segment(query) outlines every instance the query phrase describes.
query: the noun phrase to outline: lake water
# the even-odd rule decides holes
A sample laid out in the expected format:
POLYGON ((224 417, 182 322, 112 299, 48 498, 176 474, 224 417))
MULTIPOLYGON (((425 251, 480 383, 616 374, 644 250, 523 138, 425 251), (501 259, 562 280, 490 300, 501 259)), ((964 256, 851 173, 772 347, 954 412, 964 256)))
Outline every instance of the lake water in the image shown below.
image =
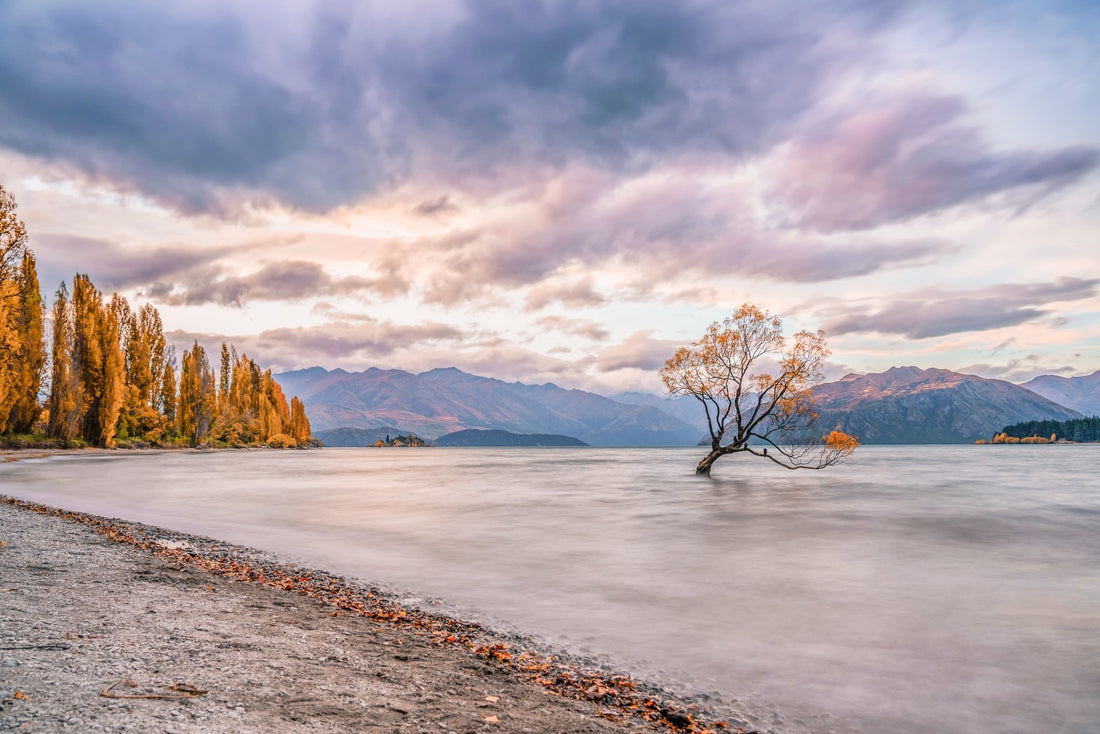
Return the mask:
POLYGON ((464 614, 561 645, 605 655, 643 676, 686 684, 775 710, 780 731, 1096 733, 1100 725, 1100 445, 860 447, 853 463, 819 472, 790 472, 750 457, 723 457, 709 479, 692 475, 700 449, 345 449, 66 456, 0 465, 0 492, 71 509, 137 520, 268 549, 298 561, 447 602, 464 614))

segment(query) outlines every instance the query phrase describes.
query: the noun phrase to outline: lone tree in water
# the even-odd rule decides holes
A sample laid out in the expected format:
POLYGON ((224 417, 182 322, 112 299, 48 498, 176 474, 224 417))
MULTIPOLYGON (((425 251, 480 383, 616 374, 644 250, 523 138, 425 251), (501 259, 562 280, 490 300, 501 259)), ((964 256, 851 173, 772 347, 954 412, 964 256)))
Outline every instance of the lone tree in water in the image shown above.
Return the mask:
POLYGON ((817 418, 810 388, 822 380, 821 368, 829 353, 822 332, 800 331, 788 339, 783 336, 781 319, 751 304, 745 304, 723 321, 713 323, 700 341, 676 351, 659 373, 671 395, 690 395, 700 402, 707 415, 711 449, 698 465, 695 473, 709 476, 713 463, 724 455, 743 452, 766 458, 788 469, 821 469, 846 460, 860 443, 857 438, 835 430, 817 441, 805 439, 817 418))

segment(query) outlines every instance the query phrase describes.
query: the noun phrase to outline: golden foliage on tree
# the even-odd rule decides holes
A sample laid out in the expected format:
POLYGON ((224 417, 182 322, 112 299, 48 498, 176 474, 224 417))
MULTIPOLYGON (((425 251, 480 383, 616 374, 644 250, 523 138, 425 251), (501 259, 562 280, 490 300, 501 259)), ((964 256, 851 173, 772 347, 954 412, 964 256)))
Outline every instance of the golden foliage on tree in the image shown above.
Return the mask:
POLYGON ((73 360, 74 339, 72 313, 67 290, 63 282, 56 294, 52 317, 53 335, 51 357, 50 391, 47 400, 47 410, 48 416, 47 435, 67 443, 72 441, 79 432, 79 417, 83 399, 78 375, 73 360))
POLYGON ((40 412, 38 397, 46 361, 45 347, 43 341, 43 305, 40 293, 34 254, 28 249, 24 249, 19 265, 11 272, 11 278, 0 281, 0 433, 13 434, 29 433, 39 418, 40 412))
POLYGON ((27 246, 26 228, 16 213, 16 204, 12 195, 0 185, 0 434, 16 434, 29 432, 39 417, 38 395, 45 363, 45 348, 43 342, 43 310, 34 255, 27 246))
POLYGON ((812 386, 822 380, 822 367, 829 354, 823 332, 800 331, 789 338, 783 335, 781 319, 754 305, 744 304, 728 318, 710 325, 703 337, 689 347, 682 347, 666 362, 659 375, 671 395, 690 395, 700 402, 706 415, 710 437, 710 450, 696 468, 698 474, 708 475, 715 461, 723 455, 742 452, 768 458, 785 468, 821 468, 845 461, 858 445, 858 439, 834 430, 817 442, 805 439, 818 417, 812 397, 812 386))
POLYGON ((38 403, 45 369, 44 310, 33 253, 27 246, 26 228, 16 215, 14 198, 0 185, 0 435, 31 432, 44 413, 44 423, 36 430, 65 445, 75 442, 110 447, 121 441, 134 445, 310 445, 314 443, 303 404, 296 398, 289 404, 277 380, 253 361, 222 344, 218 374, 211 368, 204 349, 197 342, 182 355, 178 378, 173 347, 168 346, 159 312, 147 303, 135 311, 119 293, 107 301, 86 274, 76 274, 70 291, 63 282, 55 294, 51 322, 49 388, 44 407, 38 403))

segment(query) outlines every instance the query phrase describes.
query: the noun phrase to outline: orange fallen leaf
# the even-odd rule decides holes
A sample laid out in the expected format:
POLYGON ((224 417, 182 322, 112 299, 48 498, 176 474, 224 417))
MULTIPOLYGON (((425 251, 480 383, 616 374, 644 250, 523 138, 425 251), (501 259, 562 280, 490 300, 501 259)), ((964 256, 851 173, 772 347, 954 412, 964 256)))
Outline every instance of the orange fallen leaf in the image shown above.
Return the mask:
POLYGON ((19 700, 29 700, 29 696, 21 690, 17 690, 13 695, 13 698, 19 700))

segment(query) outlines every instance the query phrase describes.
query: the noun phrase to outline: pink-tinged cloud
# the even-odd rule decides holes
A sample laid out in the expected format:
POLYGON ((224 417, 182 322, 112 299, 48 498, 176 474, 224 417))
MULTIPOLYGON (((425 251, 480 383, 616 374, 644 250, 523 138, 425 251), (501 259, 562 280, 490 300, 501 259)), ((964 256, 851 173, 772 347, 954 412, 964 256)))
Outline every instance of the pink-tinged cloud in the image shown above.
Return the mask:
POLYGON ((603 349, 597 356, 597 368, 603 372, 611 372, 624 369, 637 369, 649 371, 655 371, 661 368, 669 357, 673 355, 679 347, 684 345, 673 341, 654 338, 655 330, 642 330, 632 334, 620 343, 603 349))
POLYGON ((603 341, 609 337, 609 331, 599 326, 596 322, 584 319, 577 319, 558 316, 545 316, 537 320, 536 324, 544 330, 561 332, 567 334, 585 337, 594 341, 603 341))
POLYGON ((597 291, 591 277, 585 277, 566 283, 558 283, 551 281, 544 281, 530 289, 525 300, 525 308, 530 311, 538 311, 554 303, 559 303, 570 308, 580 308, 600 305, 607 299, 597 291))
POLYGON ((311 327, 290 327, 267 330, 255 335, 225 335, 172 331, 167 335, 173 343, 185 346, 194 341, 207 345, 225 342, 234 344, 239 351, 281 367, 293 367, 347 360, 370 363, 384 361, 397 351, 443 345, 453 346, 464 341, 470 334, 451 325, 431 322, 416 324, 401 324, 364 317, 351 320, 344 320, 311 327))
POLYGON ((858 235, 847 238, 803 237, 773 229, 743 203, 746 193, 741 184, 717 184, 707 178, 708 169, 681 164, 625 180, 595 169, 575 166, 519 195, 507 191, 485 202, 495 216, 471 227, 394 246, 393 274, 409 282, 423 282, 426 301, 448 305, 484 297, 504 289, 528 288, 525 307, 534 312, 557 302, 577 308, 598 305, 608 298, 591 275, 571 275, 578 265, 589 271, 604 269, 625 274, 632 282, 657 284, 689 273, 707 277, 722 273, 760 276, 782 282, 819 282, 863 275, 885 269, 924 263, 954 251, 952 243, 932 238, 890 241, 880 237, 858 235))
POLYGON ((259 270, 243 276, 228 273, 217 267, 188 272, 179 282, 158 282, 143 290, 144 295, 170 305, 196 305, 208 303, 239 307, 250 301, 294 301, 316 297, 368 293, 376 289, 376 280, 356 276, 333 277, 318 264, 308 261, 294 260, 265 263, 259 270))
POLYGON ((895 334, 917 339, 940 337, 955 333, 990 330, 1019 324, 1051 316, 1053 304, 1095 298, 1100 292, 1100 278, 1084 279, 1065 277, 1051 283, 1007 284, 961 292, 944 292, 936 288, 914 292, 877 306, 842 306, 828 315, 824 327, 827 333, 834 335, 853 333, 895 334))
POLYGON ((167 245, 139 248, 126 248, 106 240, 81 236, 34 233, 33 244, 38 260, 40 280, 45 290, 62 281, 70 281, 76 270, 87 273, 99 288, 108 291, 170 279, 191 271, 211 267, 211 263, 229 254, 239 252, 240 248, 228 248, 215 251, 181 245, 167 245))
POLYGON ((795 222, 804 227, 828 231, 866 229, 1005 194, 1015 194, 1017 205, 1027 204, 1080 178, 1100 163, 1100 151, 1093 147, 1073 146, 1047 151, 1033 150, 993 151, 978 130, 965 123, 965 106, 961 98, 927 93, 912 93, 862 101, 791 142, 774 169, 771 196, 791 213, 795 222))

